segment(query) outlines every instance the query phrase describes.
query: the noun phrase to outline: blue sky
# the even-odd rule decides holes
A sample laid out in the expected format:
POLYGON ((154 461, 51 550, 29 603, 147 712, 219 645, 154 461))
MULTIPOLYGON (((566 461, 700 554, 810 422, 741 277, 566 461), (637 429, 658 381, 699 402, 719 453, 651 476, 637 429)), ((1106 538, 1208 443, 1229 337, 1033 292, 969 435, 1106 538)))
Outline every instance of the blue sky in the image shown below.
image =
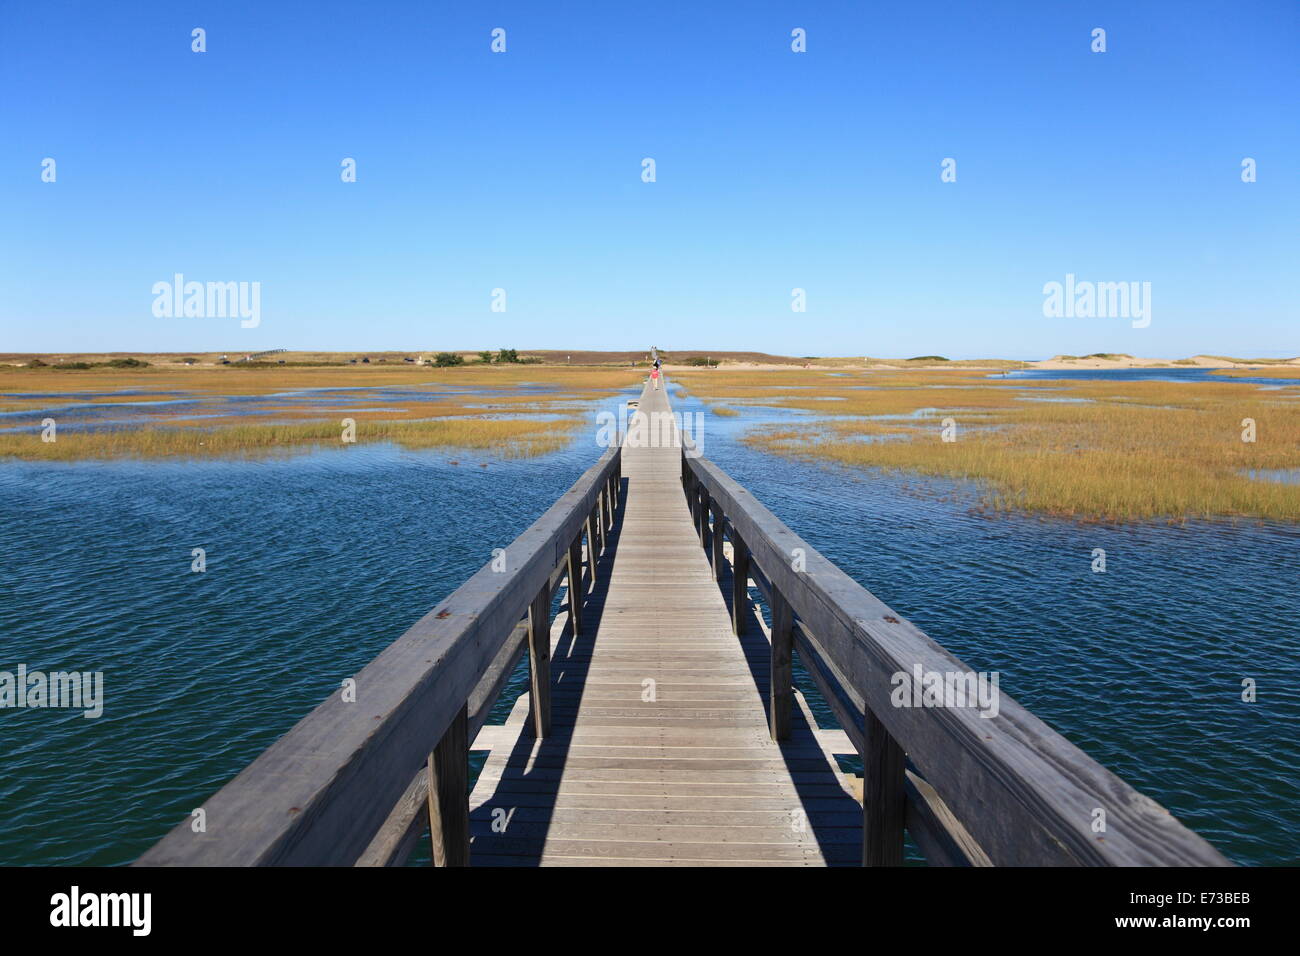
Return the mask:
POLYGON ((1256 356, 1300 355, 1300 5, 1290 1, 1199 3, 667 3, 21 3, 2 0, 0 29, 0 351, 523 348, 759 350, 800 355, 1044 356, 1103 351, 1174 357, 1200 352, 1256 356), (188 280, 261 282, 261 325, 247 330, 230 318, 155 318, 151 287, 178 272, 188 280), (1125 318, 1044 318, 1042 286, 1070 273, 1082 280, 1151 282, 1151 326, 1135 330, 1125 318), (340 182, 342 158, 357 159, 357 183, 340 182), (1242 157, 1257 160, 1258 182, 1241 182, 1242 157), (940 182, 940 161, 957 160, 957 182, 940 182), (207 30, 207 53, 191 52, 192 28, 207 30), (794 27, 807 30, 807 53, 790 51, 794 27), (1106 29, 1107 52, 1090 51, 1092 28, 1106 29), (506 289, 507 312, 490 311, 492 289, 506 289), (489 50, 494 27, 506 29, 506 53, 489 50), (57 160, 57 182, 41 182, 43 158, 57 160), (657 182, 641 182, 642 158, 656 160, 657 182), (806 289, 807 312, 790 311, 794 287, 806 289))

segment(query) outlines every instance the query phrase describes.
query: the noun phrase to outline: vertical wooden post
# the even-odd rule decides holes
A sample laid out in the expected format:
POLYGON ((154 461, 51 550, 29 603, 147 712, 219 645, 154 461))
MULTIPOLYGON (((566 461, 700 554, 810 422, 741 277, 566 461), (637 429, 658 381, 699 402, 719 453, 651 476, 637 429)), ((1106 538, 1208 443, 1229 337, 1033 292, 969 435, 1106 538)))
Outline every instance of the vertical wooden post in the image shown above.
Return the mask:
POLYGON ((903 862, 903 836, 905 824, 905 795, 904 786, 905 756, 901 748, 871 711, 867 710, 864 723, 863 786, 863 866, 901 866, 903 862))
POLYGON ((583 572, 582 555, 582 534, 581 529, 569 547, 566 572, 567 578, 569 612, 574 636, 580 636, 582 627, 582 615, 585 591, 582 581, 583 572))
POLYGON ((603 490, 598 493, 596 508, 597 522, 597 526, 599 534, 599 547, 600 553, 604 553, 606 541, 606 522, 605 518, 607 507, 604 496, 603 490))
POLYGON ((594 506, 586 521, 586 540, 588 567, 591 587, 595 587, 597 563, 599 556, 596 527, 596 510, 594 506))
POLYGON ((709 492, 701 486, 700 495, 698 532, 701 545, 707 552, 710 546, 709 531, 709 511, 711 503, 709 492))
POLYGON ((427 760, 428 799, 433 865, 441 867, 463 867, 469 865, 470 857, 468 766, 468 705, 459 711, 427 760))
POLYGON ((771 650, 769 719, 771 737, 778 741, 789 739, 793 699, 792 655, 793 641, 793 611, 787 600, 773 584, 771 594, 771 650))
POLYGON ((725 518, 721 507, 718 501, 711 500, 711 509, 713 524, 711 558, 715 582, 721 582, 723 576, 724 560, 725 518))
POLYGON ((733 631, 738 636, 744 634, 749 614, 748 580, 749 576, 749 550, 733 525, 732 534, 733 556, 732 568, 733 576, 733 595, 732 605, 733 631))
POLYGON ((528 640, 530 668, 530 723, 537 738, 544 738, 549 734, 550 726, 550 607, 551 599, 549 584, 544 584, 540 592, 534 599, 529 609, 528 640))

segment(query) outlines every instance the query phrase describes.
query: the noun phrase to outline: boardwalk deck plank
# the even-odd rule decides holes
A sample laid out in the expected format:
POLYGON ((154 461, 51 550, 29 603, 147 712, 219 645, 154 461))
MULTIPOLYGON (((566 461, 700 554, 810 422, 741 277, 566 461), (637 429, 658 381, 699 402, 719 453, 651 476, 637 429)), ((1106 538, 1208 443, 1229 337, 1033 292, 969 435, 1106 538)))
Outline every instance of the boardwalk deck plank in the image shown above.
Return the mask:
MULTIPOLYGON (((692 522, 681 484, 680 446, 624 447, 622 504, 607 560, 583 611, 585 634, 575 639, 569 631, 552 635, 552 736, 538 742, 525 728, 520 704, 505 728, 491 728, 492 750, 471 796, 472 860, 477 865, 842 865, 855 863, 861 839, 861 812, 840 781, 819 740, 800 716, 791 739, 780 746, 770 739, 766 709, 769 651, 763 635, 735 636, 729 610, 692 522)), ((637 414, 670 411, 664 391, 646 391, 637 414)))

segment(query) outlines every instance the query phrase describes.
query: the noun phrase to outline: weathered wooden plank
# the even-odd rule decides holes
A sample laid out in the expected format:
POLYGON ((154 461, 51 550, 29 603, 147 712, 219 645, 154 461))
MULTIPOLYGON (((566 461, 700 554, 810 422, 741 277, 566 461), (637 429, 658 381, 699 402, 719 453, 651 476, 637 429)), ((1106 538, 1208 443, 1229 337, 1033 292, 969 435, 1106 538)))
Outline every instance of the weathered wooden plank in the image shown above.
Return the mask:
POLYGON ((536 738, 544 738, 549 734, 551 723, 551 640, 550 617, 551 596, 549 588, 544 587, 534 599, 529 608, 528 629, 528 638, 530 689, 529 701, 531 710, 529 724, 536 738))
POLYGON ((925 780, 911 770, 907 770, 905 787, 907 792, 906 827, 930 866, 991 866, 992 862, 925 780))
POLYGON ((685 843, 566 839, 487 836, 474 838, 475 861, 482 863, 485 855, 503 854, 542 859, 544 866, 548 859, 569 857, 628 861, 627 865, 640 865, 631 861, 652 860, 684 860, 720 862, 742 860, 757 863, 797 860, 819 865, 829 858, 856 863, 860 854, 857 844, 832 845, 827 847, 772 844, 685 843))
POLYGON ((732 600, 732 615, 733 633, 739 637, 745 634, 750 615, 749 582, 750 565, 749 552, 740 535, 732 528, 732 579, 733 583, 732 600))
POLYGON ((561 562, 621 452, 612 447, 540 518, 504 550, 505 573, 496 572, 489 562, 356 675, 357 702, 333 694, 203 805, 210 823, 205 833, 194 833, 186 820, 139 859, 141 865, 351 864, 358 860, 405 792, 433 743, 443 735, 495 659, 531 601, 561 562))
MULTIPOLYGON (((366 849, 356 862, 355 866, 402 866, 413 850, 424 827, 428 825, 428 768, 421 767, 366 849)), ((468 700, 467 740, 474 741, 506 683, 518 664, 525 649, 527 633, 527 621, 519 623, 468 700)))
MULTIPOLYGON (((675 843, 715 847, 704 859, 726 860, 737 840, 752 840, 768 848, 788 843, 810 847, 793 863, 825 863, 818 835, 847 862, 859 854, 861 810, 842 790, 815 737, 806 731, 780 748, 769 738, 764 707, 770 658, 766 641, 739 642, 710 559, 722 570, 726 547, 723 517, 709 514, 706 502, 683 507, 679 445, 638 446, 630 440, 621 460, 625 472, 616 551, 608 578, 590 594, 585 610, 592 633, 553 653, 552 735, 544 741, 506 744, 489 758, 473 794, 476 862, 499 854, 515 861, 565 861, 565 845, 585 845, 598 852, 640 833, 633 844, 657 847, 650 856, 635 851, 626 860, 653 859, 675 843), (502 810, 511 815, 504 834, 492 830, 502 810), (700 535, 706 531, 717 555, 700 550, 700 535)), ((643 397, 642 410, 665 410, 663 395, 643 397)))
POLYGON ((866 716, 865 750, 863 754, 863 820, 862 841, 864 866, 901 866, 903 861, 903 838, 905 823, 904 771, 905 759, 903 752, 889 735, 884 725, 869 711, 866 716))
POLYGON ((687 468, 738 530, 772 590, 785 597, 868 708, 906 752, 991 859, 1002 864, 1226 865, 1224 857, 1153 801, 1129 787, 1003 693, 996 716, 983 716, 973 707, 895 707, 891 701, 895 675, 970 673, 965 665, 832 564, 775 517, 748 492, 706 459, 688 457, 687 468), (1097 808, 1107 811, 1108 830, 1103 839, 1090 829, 1097 808))
POLYGON ((712 520, 711 547, 710 553, 713 576, 716 582, 721 583, 724 577, 725 568, 724 551, 724 525, 722 512, 718 503, 711 503, 710 511, 712 520))
POLYGON ((428 758, 428 797, 433 863, 439 867, 461 867, 470 865, 470 827, 468 799, 468 709, 463 707, 428 758))
POLYGON ((770 701, 769 714, 772 739, 779 741, 788 739, 790 733, 793 687, 792 665, 793 617, 791 606, 778 592, 773 592, 771 607, 772 621, 770 637, 770 701))
POLYGON ((576 636, 581 636, 585 595, 582 583, 582 536, 580 532, 574 539, 569 549, 566 568, 566 574, 569 610, 573 631, 576 636))

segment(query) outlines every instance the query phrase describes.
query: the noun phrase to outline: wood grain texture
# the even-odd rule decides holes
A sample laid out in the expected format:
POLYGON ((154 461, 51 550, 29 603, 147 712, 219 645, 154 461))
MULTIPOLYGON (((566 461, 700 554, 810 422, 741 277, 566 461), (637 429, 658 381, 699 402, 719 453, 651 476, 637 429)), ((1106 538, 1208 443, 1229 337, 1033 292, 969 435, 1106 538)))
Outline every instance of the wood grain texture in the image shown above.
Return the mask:
POLYGON ((470 863, 470 825, 468 805, 468 717, 467 708, 462 708, 428 758, 428 783, 429 817, 433 864, 438 867, 465 867, 470 863))
POLYGON ((550 626, 551 591, 549 587, 543 587, 529 607, 528 636, 530 687, 530 726, 536 738, 544 738, 549 734, 551 722, 551 681, 550 658, 551 653, 550 626))
POLYGON ((410 788, 413 777, 489 671, 538 592, 564 567, 567 551, 616 466, 620 449, 611 448, 545 513, 504 550, 505 573, 486 564, 356 675, 356 702, 334 693, 214 795, 199 803, 207 811, 208 831, 194 834, 186 820, 136 861, 141 865, 351 865, 360 859, 410 788))
POLYGON ((834 565, 779 520, 751 494, 705 458, 685 456, 691 476, 722 509, 749 548, 752 578, 790 602, 799 625, 816 638, 826 661, 903 750, 968 834, 994 863, 1002 865, 1231 865, 1214 847, 1178 822, 1168 811, 1106 770, 1003 692, 996 716, 984 716, 973 707, 897 707, 891 702, 895 674, 968 672, 972 670, 834 565), (1095 809, 1105 809, 1109 828, 1104 835, 1091 831, 1095 809), (802 562, 790 560, 801 551, 802 562))
MULTIPOLYGON (((586 606, 583 633, 553 632, 551 736, 540 742, 521 732, 525 706, 517 705, 504 739, 490 754, 470 799, 474 865, 856 865, 861 859, 861 809, 839 784, 839 776, 801 714, 787 743, 775 744, 765 732, 770 645, 759 629, 738 639, 726 599, 733 582, 716 580, 710 553, 701 548, 701 524, 709 512, 683 494, 680 450, 674 428, 663 445, 623 449, 623 504, 586 606)), ((663 390, 643 393, 638 415, 669 410, 663 390)), ((722 539, 720 519, 710 541, 722 539)))
POLYGON ((863 866, 901 866, 903 861, 903 841, 906 800, 904 790, 905 758, 903 752, 871 712, 866 714, 866 747, 863 756, 863 866))
MULTIPOLYGON (((966 672, 970 669, 825 559, 711 462, 682 451, 676 427, 642 430, 652 440, 605 453, 557 503, 505 550, 506 572, 483 567, 358 674, 355 703, 334 694, 207 802, 208 832, 195 835, 184 822, 139 860, 144 865, 399 864, 429 822, 440 865, 494 865, 694 866, 898 864, 905 825, 932 863, 943 865, 1225 865, 1217 851, 1003 694, 992 718, 969 707, 896 707, 891 700, 896 674, 966 672), (819 731, 791 680, 794 651, 842 724, 843 731, 819 731), (503 727, 483 723, 525 650, 533 678, 503 727), (862 803, 851 797, 834 759, 850 749, 863 757, 862 803), (478 737, 491 752, 471 794, 466 795, 467 746, 478 737), (749 582, 768 600, 773 626, 754 614, 749 582), (568 603, 551 623, 551 594, 567 577, 568 603), (1093 810, 1106 809, 1108 832, 1092 833, 1093 810)), ((669 414, 667 391, 645 389, 636 415, 669 414)))

